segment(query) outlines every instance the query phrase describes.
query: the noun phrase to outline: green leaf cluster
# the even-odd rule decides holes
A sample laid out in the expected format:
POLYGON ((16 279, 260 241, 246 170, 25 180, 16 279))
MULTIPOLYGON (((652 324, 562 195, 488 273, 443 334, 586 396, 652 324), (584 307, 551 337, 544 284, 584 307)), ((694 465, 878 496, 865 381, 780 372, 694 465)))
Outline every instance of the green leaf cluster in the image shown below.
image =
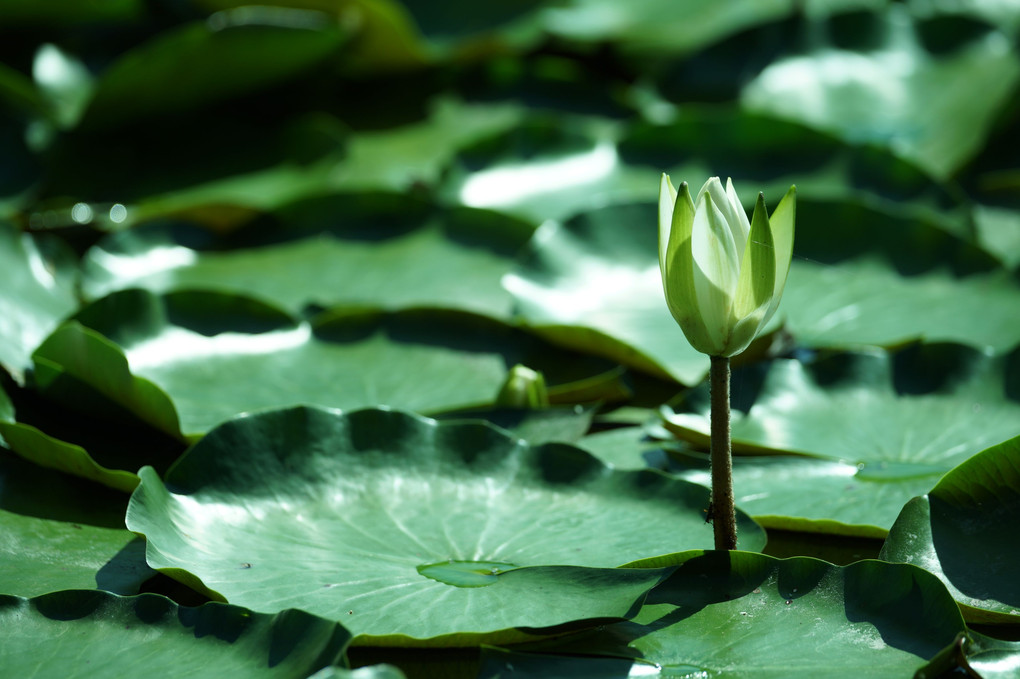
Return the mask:
POLYGON ((11 676, 406 677, 1014 677, 1020 664, 1020 552, 1020 311, 1019 12, 1007 3, 882 1, 506 0, 468 4, 444 0, 105 0, 0 2, 0 669, 11 676), (721 175, 773 206, 797 184, 797 235, 782 307, 735 362, 732 395, 739 552, 710 551, 707 358, 689 347, 663 299, 657 244, 657 193, 662 173, 695 186, 721 175))

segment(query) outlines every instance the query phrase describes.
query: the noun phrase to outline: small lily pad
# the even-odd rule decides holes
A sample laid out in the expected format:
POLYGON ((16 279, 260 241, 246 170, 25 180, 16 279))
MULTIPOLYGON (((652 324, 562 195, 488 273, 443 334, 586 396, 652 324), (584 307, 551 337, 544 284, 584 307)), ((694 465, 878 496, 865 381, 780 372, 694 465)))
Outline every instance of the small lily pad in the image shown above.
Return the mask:
POLYGON ((881 558, 890 561, 913 563, 931 571, 943 581, 960 604, 966 618, 973 622, 1016 624, 1020 621, 1020 588, 1016 576, 1015 565, 1020 556, 1016 542, 1006 537, 1013 534, 1020 525, 1020 436, 993 446, 962 463, 944 476, 928 493, 909 502, 898 517, 882 550, 881 558))
MULTIPOLYGON (((592 618, 625 616, 664 573, 655 569, 615 567, 712 543, 711 527, 703 522, 708 490, 653 471, 615 472, 584 451, 561 443, 534 447, 482 423, 443 423, 389 410, 364 410, 347 414, 308 407, 243 416, 208 433, 167 473, 165 484, 147 468, 126 514, 129 528, 147 536, 149 565, 217 598, 267 611, 294 606, 339 620, 356 634, 373 637, 371 644, 461 645, 467 640, 506 638, 510 627, 539 628, 592 618), (484 562, 489 572, 476 572, 484 562)), ((764 545, 764 534, 741 512, 738 519, 742 546, 756 550, 764 545)))

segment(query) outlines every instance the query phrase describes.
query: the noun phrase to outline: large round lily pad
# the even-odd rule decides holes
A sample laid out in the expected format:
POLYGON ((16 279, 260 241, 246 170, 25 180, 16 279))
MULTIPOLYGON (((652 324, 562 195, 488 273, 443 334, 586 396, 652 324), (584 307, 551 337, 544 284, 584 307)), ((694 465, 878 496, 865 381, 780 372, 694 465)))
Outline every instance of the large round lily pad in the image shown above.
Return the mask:
POLYGON ((1020 621, 1020 583, 1016 576, 1016 565, 1020 557, 1020 548, 1012 537, 1020 526, 1020 436, 991 447, 956 467, 942 478, 926 496, 917 497, 905 506, 893 527, 881 553, 882 559, 916 564, 937 575, 946 585, 960 604, 966 617, 971 621, 1015 624, 1020 621))
POLYGON ((489 653, 482 678, 511 675, 517 677, 583 676, 588 677, 686 677, 781 678, 908 677, 964 630, 964 623, 950 596, 933 575, 913 566, 865 560, 843 567, 804 557, 779 560, 758 553, 695 553, 665 582, 652 592, 642 612, 634 620, 544 645, 540 649, 553 655, 489 653), (561 654, 596 656, 587 658, 568 658, 561 654))
MULTIPOLYGON (((662 574, 654 569, 615 569, 630 562, 712 544, 711 528, 704 521, 708 490, 655 472, 617 472, 581 450, 561 443, 534 447, 486 424, 443 423, 385 409, 347 413, 299 407, 238 418, 210 432, 167 473, 165 485, 147 468, 127 510, 127 527, 147 536, 149 564, 215 596, 262 611, 296 607, 339 620, 358 635, 413 638, 447 637, 437 643, 457 645, 457 635, 488 634, 515 627, 545 627, 582 619, 625 616, 662 574)), ((742 513, 739 520, 742 547, 757 550, 765 544, 762 531, 742 513)))
POLYGON ((215 602, 195 608, 179 606, 163 596, 148 594, 128 598, 98 591, 66 590, 29 599, 0 594, 0 664, 10 676, 78 678, 136 676, 156 678, 271 677, 302 679, 322 668, 339 662, 351 635, 338 624, 295 609, 269 615, 215 602))

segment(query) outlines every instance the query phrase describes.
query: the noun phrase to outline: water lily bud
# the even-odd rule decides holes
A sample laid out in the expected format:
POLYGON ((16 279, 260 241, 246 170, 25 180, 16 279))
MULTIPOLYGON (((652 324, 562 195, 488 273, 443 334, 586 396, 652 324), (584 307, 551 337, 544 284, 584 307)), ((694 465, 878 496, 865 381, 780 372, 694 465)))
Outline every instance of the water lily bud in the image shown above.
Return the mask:
POLYGON ((518 363, 509 372, 497 396, 496 405, 502 407, 529 409, 535 409, 549 406, 548 393, 543 374, 518 363))
POLYGON ((729 178, 724 189, 719 177, 709 178, 693 201, 685 181, 676 190, 667 175, 663 174, 660 185, 659 206, 659 261, 666 301, 669 309, 690 343, 697 350, 711 356, 730 357, 744 351, 775 313, 781 298, 791 263, 794 232, 796 194, 795 187, 791 187, 770 218, 767 214, 763 195, 759 194, 751 221, 749 221, 729 178))

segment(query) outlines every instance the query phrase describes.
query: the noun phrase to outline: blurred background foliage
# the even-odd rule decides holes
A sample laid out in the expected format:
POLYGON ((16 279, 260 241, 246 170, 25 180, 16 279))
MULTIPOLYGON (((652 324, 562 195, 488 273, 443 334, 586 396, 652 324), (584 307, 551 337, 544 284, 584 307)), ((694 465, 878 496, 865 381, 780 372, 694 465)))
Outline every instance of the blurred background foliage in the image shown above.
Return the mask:
MULTIPOLYGON (((704 484, 706 359, 689 348, 664 307, 655 255, 655 203, 660 172, 698 187, 709 175, 731 176, 749 208, 759 189, 773 208, 790 184, 799 187, 795 260, 777 321, 738 363, 734 385, 738 493, 743 507, 769 530, 769 554, 819 554, 840 563, 875 554, 904 504, 982 449, 1016 435, 1020 375, 1020 4, 1011 0, 495 0, 483 3, 398 0, 0 0, 0 436, 20 456, 96 483, 46 473, 1 450, 0 483, 0 508, 38 535, 79 520, 91 530, 65 544, 92 546, 83 581, 120 549, 123 570, 107 589, 132 594, 152 574, 119 517, 142 463, 164 473, 187 444, 238 412, 305 402, 352 409, 381 403, 453 419, 481 414, 524 436, 573 441, 621 468, 659 467, 704 484), (553 405, 587 406, 528 415, 494 411, 508 367, 520 363, 544 372, 553 405)), ((165 583, 145 586, 193 603, 202 597, 165 583)))

